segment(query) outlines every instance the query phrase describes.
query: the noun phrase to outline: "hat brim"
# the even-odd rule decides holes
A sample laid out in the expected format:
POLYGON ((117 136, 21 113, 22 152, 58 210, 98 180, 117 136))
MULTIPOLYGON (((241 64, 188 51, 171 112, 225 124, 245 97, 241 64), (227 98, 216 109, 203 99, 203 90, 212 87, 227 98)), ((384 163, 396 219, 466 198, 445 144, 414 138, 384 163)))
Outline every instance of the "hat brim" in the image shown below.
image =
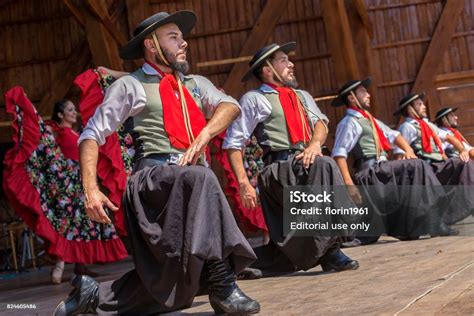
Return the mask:
POLYGON ((242 77, 241 82, 245 82, 249 80, 253 75, 254 70, 267 60, 269 56, 278 51, 282 51, 286 54, 288 54, 296 49, 296 42, 288 42, 288 43, 278 46, 278 45, 271 49, 266 52, 260 57, 258 61, 253 64, 249 69, 246 74, 242 77))
POLYGON ((331 106, 336 107, 346 105, 344 101, 343 102, 343 97, 347 95, 356 88, 361 85, 367 89, 370 87, 372 79, 373 78, 369 77, 365 79, 356 83, 355 85, 351 87, 346 91, 337 96, 331 103, 331 106))
POLYGON ((186 10, 182 10, 174 13, 164 18, 153 23, 137 35, 135 36, 121 48, 120 47, 119 54, 120 58, 127 60, 143 58, 143 54, 142 43, 146 36, 161 26, 172 23, 177 25, 183 34, 183 36, 187 36, 195 26, 197 19, 196 14, 192 11, 186 10))
POLYGON ((458 110, 457 106, 456 108, 450 108, 445 110, 447 111, 445 111, 439 115, 438 114, 435 118, 435 121, 437 121, 446 116, 450 113, 453 113, 457 111, 458 110))
POLYGON ((394 117, 395 116, 401 115, 401 114, 403 111, 409 104, 418 99, 424 100, 425 96, 425 92, 423 92, 419 94, 416 94, 411 98, 406 101, 401 105, 400 105, 398 110, 393 113, 394 117))

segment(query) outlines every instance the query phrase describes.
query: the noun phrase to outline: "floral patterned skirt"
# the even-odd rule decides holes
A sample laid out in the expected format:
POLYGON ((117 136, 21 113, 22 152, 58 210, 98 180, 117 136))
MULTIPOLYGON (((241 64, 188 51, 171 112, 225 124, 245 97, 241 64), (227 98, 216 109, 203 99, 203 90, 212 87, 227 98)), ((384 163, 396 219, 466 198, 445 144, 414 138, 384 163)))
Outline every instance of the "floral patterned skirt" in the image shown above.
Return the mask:
POLYGON ((20 87, 16 87, 6 92, 7 110, 14 118, 13 127, 15 131, 13 138, 14 146, 7 154, 5 158, 4 189, 14 209, 34 232, 48 242, 48 252, 67 262, 82 263, 95 263, 116 261, 127 257, 127 252, 113 224, 103 224, 91 221, 86 215, 84 207, 84 197, 80 179, 79 163, 64 157, 52 134, 46 129, 43 121, 20 87))

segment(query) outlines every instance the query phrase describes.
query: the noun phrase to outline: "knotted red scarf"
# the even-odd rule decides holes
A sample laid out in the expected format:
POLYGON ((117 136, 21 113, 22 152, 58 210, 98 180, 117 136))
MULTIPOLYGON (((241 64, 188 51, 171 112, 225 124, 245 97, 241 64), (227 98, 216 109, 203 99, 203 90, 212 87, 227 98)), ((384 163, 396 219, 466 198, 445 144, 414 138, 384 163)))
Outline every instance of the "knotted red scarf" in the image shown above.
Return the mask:
POLYGON ((279 98, 285 117, 288 130, 290 137, 291 143, 294 144, 301 142, 306 143, 310 141, 311 137, 311 133, 307 117, 306 112, 298 98, 294 90, 288 87, 279 87, 275 85, 270 83, 265 83, 274 89, 279 93, 279 98))
POLYGON ((422 147, 424 152, 428 153, 432 153, 433 150, 431 144, 431 139, 433 139, 435 143, 438 148, 439 151, 443 156, 444 152, 441 142, 437 136, 429 126, 423 119, 415 118, 414 118, 419 124, 421 129, 422 143, 422 147))
POLYGON ((349 106, 348 108, 358 112, 359 113, 365 118, 368 119, 375 128, 375 132, 379 141, 378 147, 382 149, 384 150, 382 151, 387 151, 391 150, 391 146, 390 143, 372 115, 369 113, 353 106, 349 106))
POLYGON ((453 132, 454 135, 456 139, 458 139, 461 143, 465 142, 467 143, 466 139, 462 136, 462 135, 457 129, 450 127, 447 128, 452 132, 453 132))
POLYGON ((204 115, 187 89, 183 84, 182 86, 186 107, 183 111, 178 83, 174 75, 170 73, 164 73, 154 64, 148 62, 162 77, 159 86, 159 90, 162 103, 164 126, 166 132, 167 132, 170 143, 173 147, 180 149, 187 149, 190 144, 206 125, 206 121, 204 115))

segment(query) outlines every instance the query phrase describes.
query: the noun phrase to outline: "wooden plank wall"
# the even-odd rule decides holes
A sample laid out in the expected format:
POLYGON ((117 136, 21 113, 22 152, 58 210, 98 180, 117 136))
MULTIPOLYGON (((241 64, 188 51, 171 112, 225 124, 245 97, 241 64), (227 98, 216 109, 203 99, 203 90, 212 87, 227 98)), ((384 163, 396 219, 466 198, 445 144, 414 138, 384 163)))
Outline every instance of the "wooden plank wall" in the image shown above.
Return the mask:
MULTIPOLYGON (((8 2, 0 8, 0 93, 16 84, 24 86, 30 98, 38 103, 51 87, 52 79, 76 47, 86 39, 83 28, 61 0, 20 0, 8 2)), ((370 48, 377 73, 377 114, 383 120, 394 126, 398 123, 391 113, 395 110, 399 99, 411 90, 446 0, 363 0, 372 26, 373 36, 370 41, 370 48)), ((147 15, 160 11, 193 10, 198 14, 198 23, 188 39, 190 46, 190 59, 192 72, 207 76, 218 86, 223 86, 233 65, 224 60, 250 56, 240 56, 240 52, 254 25, 268 0, 146 0, 142 7, 148 9, 147 15), (206 66, 199 65, 218 61, 218 65, 206 66)), ((281 43, 293 40, 298 42, 297 51, 292 58, 296 66, 296 73, 300 86, 316 97, 321 108, 331 118, 330 129, 334 133, 336 124, 343 114, 343 109, 332 109, 324 98, 333 96, 339 88, 333 60, 327 44, 325 27, 323 19, 320 0, 289 0, 270 37, 262 42, 261 46, 274 42, 281 43)), ((442 104, 447 106, 456 105, 461 107, 460 112, 462 129, 474 143, 474 130, 472 116, 474 109, 473 87, 468 84, 474 84, 474 0, 447 0, 455 1, 464 8, 447 52, 440 60, 439 75, 434 78, 442 104)), ((133 23, 120 17, 111 16, 124 34, 133 23)), ((123 0, 107 0, 109 13, 118 12, 113 6, 123 6, 132 2, 123 0)), ((234 96, 238 98, 245 91, 255 86, 257 82, 248 82, 234 96)), ((4 99, 0 98, 0 121, 8 121, 3 108, 4 99)), ((355 0, 345 0, 347 8, 355 0)))
MULTIPOLYGON (((371 43, 375 58, 374 62, 380 70, 381 78, 377 83, 379 104, 378 109, 378 117, 394 126, 399 122, 391 115, 397 106, 399 100, 411 90, 442 11, 445 1, 437 0, 365 0, 366 7, 371 21, 374 26, 374 35, 371 43)), ((440 63, 435 80, 442 106, 456 106, 460 107, 459 113, 461 130, 474 143, 474 4, 474 0, 455 0, 457 4, 464 7, 447 50, 444 55, 439 57, 440 63)), ((432 109, 431 117, 433 118, 437 109, 432 109)))
MULTIPOLYGON (((151 12, 170 11, 185 9, 190 9, 196 12, 198 16, 198 21, 195 29, 188 38, 190 48, 190 60, 192 72, 201 74, 206 76, 218 86, 223 86, 233 63, 204 67, 198 67, 198 63, 238 58, 243 44, 247 38, 266 3, 264 0, 186 0, 180 1, 150 0, 151 12)), ((261 43, 261 47, 274 42, 279 43, 285 43, 289 41, 297 41, 297 50, 292 59, 295 63, 295 71, 299 84, 316 97, 322 97, 334 94, 338 90, 336 79, 333 75, 334 69, 326 40, 325 30, 319 1, 309 0, 288 0, 287 6, 277 24, 271 36, 265 41, 261 43)), ((320 102, 321 109, 329 114, 332 123, 336 118, 336 111, 330 107, 328 102, 320 102)), ((242 85, 240 92, 234 95, 237 99, 246 91, 258 85, 255 80, 242 85)), ((260 48, 255 46, 255 51, 260 48)))
MULTIPOLYGON (((0 91, 4 92, 16 84, 25 87, 30 99, 35 102, 39 102, 51 84, 52 78, 56 71, 68 57, 78 46, 84 38, 84 32, 69 10, 63 5, 62 1, 52 0, 33 1, 29 0, 18 0, 6 5, 0 9, 0 91)), ((3 96, 0 101, 1 107, 5 106, 3 96)))
MULTIPOLYGON (((371 40, 371 47, 374 58, 373 63, 379 71, 379 80, 373 83, 377 85, 377 113, 380 118, 395 127, 399 122, 392 114, 397 107, 399 99, 410 92, 415 80, 444 5, 443 0, 364 0, 370 22, 373 26, 373 36, 371 40)), ((150 0, 151 12, 187 9, 194 10, 199 16, 198 24, 188 40, 191 48, 190 58, 192 71, 207 76, 217 85, 223 85, 233 64, 199 67, 198 63, 218 61, 240 57, 239 52, 266 2, 258 0, 186 0, 180 1, 150 0)), ((289 0, 287 8, 278 22, 271 37, 260 46, 273 42, 282 43, 293 40, 298 42, 296 55, 292 57, 296 66, 296 74, 301 87, 307 90, 320 100, 318 104, 331 120, 331 136, 328 141, 332 143, 336 124, 343 115, 343 109, 333 109, 324 98, 335 94, 339 87, 335 75, 334 63, 327 44, 325 27, 321 12, 320 1, 298 0, 289 0)), ((460 109, 462 130, 474 142, 474 122, 467 113, 474 110, 472 94, 472 87, 456 88, 457 78, 464 75, 465 79, 462 84, 474 82, 474 0, 457 0, 464 8, 447 52, 444 57, 440 58, 441 64, 438 70, 439 75, 435 80, 438 87, 454 87, 464 101, 460 109), (441 74, 452 74, 447 77, 441 74)), ((449 89, 438 90, 443 105, 450 106, 455 102, 449 97, 455 93, 449 89)), ((255 86, 257 82, 250 82, 242 86, 240 93, 233 96, 238 97, 245 91, 255 86)))

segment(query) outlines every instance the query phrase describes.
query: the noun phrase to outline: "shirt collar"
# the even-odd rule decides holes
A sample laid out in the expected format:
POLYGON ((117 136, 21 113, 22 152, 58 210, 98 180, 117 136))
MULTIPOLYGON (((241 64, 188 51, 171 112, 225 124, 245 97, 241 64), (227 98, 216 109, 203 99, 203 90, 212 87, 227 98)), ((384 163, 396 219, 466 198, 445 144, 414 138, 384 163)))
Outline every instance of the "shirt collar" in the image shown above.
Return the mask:
MULTIPOLYGON (((160 75, 149 63, 145 62, 142 67, 143 72, 148 75, 157 76, 161 79, 162 79, 161 73, 160 75)), ((183 81, 184 80, 184 76, 180 71, 179 75, 181 80, 183 81)))
POLYGON ((145 62, 142 67, 143 72, 148 75, 159 76, 161 79, 161 76, 151 65, 146 62, 145 62))
POLYGON ((346 114, 354 116, 358 118, 363 117, 363 115, 359 112, 352 109, 347 108, 349 109, 346 110, 346 114))
MULTIPOLYGON (((414 118, 410 117, 406 117, 405 120, 406 122, 414 124, 418 124, 418 123, 414 118)), ((423 118, 423 121, 427 122, 425 123, 430 123, 428 119, 429 118, 423 118)))
POLYGON ((263 83, 260 87, 259 89, 264 93, 279 93, 276 90, 267 84, 263 83))

